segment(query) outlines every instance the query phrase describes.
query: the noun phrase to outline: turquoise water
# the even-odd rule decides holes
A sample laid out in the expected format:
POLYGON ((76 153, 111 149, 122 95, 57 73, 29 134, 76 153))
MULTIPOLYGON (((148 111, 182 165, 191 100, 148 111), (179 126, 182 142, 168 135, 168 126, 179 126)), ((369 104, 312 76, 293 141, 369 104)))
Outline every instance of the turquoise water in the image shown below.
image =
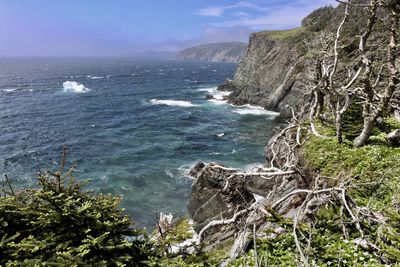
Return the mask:
POLYGON ((58 167, 61 152, 64 145, 68 148, 68 164, 77 164, 76 176, 80 179, 91 179, 89 188, 102 192, 117 194, 123 197, 123 208, 142 226, 152 227, 156 212, 163 211, 181 215, 186 213, 186 204, 192 181, 186 176, 189 169, 198 161, 218 161, 231 166, 245 168, 263 161, 263 148, 272 129, 277 124, 272 121, 272 113, 249 107, 234 107, 221 101, 206 101, 205 96, 210 93, 221 99, 214 87, 233 76, 236 65, 228 63, 215 63, 121 59, 0 59, 0 175, 9 174, 17 188, 36 186, 35 173, 38 169, 54 169, 58 167))

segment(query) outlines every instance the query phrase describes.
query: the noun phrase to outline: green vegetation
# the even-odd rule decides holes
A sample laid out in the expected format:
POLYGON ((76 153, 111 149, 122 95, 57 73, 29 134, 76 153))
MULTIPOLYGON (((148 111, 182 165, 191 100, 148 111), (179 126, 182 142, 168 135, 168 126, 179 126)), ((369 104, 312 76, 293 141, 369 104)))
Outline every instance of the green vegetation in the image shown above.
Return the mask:
POLYGON ((264 35, 269 37, 272 38, 280 40, 294 38, 297 36, 301 35, 305 30, 305 28, 303 27, 299 27, 297 28, 286 30, 282 30, 266 31, 258 32, 255 34, 260 35, 264 35))
POLYGON ((40 188, 14 193, 10 183, 7 189, 3 189, 5 196, 0 198, 0 266, 50 266, 54 265, 73 266, 138 266, 152 254, 145 240, 145 232, 133 229, 133 223, 118 206, 121 199, 109 195, 97 194, 83 191, 81 183, 75 182, 72 169, 64 174, 60 171, 55 173, 48 172, 40 174, 38 179, 40 188))
POLYGON ((157 240, 150 239, 145 232, 134 228, 134 223, 119 206, 121 199, 114 196, 84 191, 84 183, 77 182, 73 174, 74 167, 64 173, 62 166, 59 171, 54 173, 49 171, 38 176, 39 188, 14 192, 11 181, 7 178, 3 185, 2 191, 4 195, 0 197, 0 266, 172 266, 217 266, 227 253, 219 250, 208 253, 204 253, 195 249, 191 255, 183 251, 171 252, 169 248, 193 237, 193 232, 188 220, 183 218, 179 219, 157 240))
MULTIPOLYGON (((299 231, 302 235, 299 235, 300 241, 307 244, 306 238, 311 238, 311 241, 305 249, 305 253, 307 253, 309 261, 312 266, 367 266, 384 266, 380 262, 380 255, 364 249, 356 243, 353 238, 358 234, 355 228, 347 227, 349 237, 344 237, 340 224, 342 219, 339 215, 339 211, 335 209, 333 205, 327 208, 319 210, 313 217, 314 224, 301 224, 299 231)), ((229 266, 233 267, 246 266, 255 266, 256 259, 260 266, 298 266, 299 260, 292 231, 293 226, 291 220, 282 220, 277 223, 277 227, 283 231, 283 233, 276 235, 273 228, 267 232, 267 235, 272 237, 257 240, 257 257, 254 257, 255 253, 254 248, 248 252, 245 256, 232 262, 229 266)), ((370 234, 376 235, 376 232, 371 231, 370 234)))
POLYGON ((302 26, 307 28, 311 31, 315 32, 320 31, 327 28, 331 22, 334 18, 337 12, 336 11, 332 6, 325 6, 314 11, 305 18, 302 21, 302 26))
MULTIPOLYGON (((363 246, 360 242, 360 235, 354 224, 350 223, 352 219, 349 215, 340 210, 341 204, 339 200, 331 200, 322 208, 308 215, 308 219, 297 226, 299 242, 308 245, 302 249, 308 257, 308 262, 313 266, 386 266, 400 266, 400 216, 399 212, 400 186, 400 147, 389 147, 383 137, 387 132, 400 127, 399 122, 392 118, 388 118, 376 129, 368 145, 360 148, 353 148, 351 140, 347 139, 340 145, 335 139, 327 139, 319 138, 310 135, 301 152, 306 164, 306 168, 332 187, 344 182, 352 185, 349 189, 349 194, 358 206, 367 208, 384 215, 387 219, 384 225, 378 222, 361 219, 360 224, 366 237, 370 243, 363 246)), ((275 227, 268 229, 265 233, 266 238, 258 239, 255 252, 254 247, 242 257, 230 263, 230 267, 249 266, 262 266, 298 266, 299 258, 293 233, 293 220, 274 217, 275 227)), ((334 136, 335 132, 334 127, 318 122, 317 126, 319 131, 325 135, 334 136)), ((349 126, 350 131, 356 130, 349 126)))

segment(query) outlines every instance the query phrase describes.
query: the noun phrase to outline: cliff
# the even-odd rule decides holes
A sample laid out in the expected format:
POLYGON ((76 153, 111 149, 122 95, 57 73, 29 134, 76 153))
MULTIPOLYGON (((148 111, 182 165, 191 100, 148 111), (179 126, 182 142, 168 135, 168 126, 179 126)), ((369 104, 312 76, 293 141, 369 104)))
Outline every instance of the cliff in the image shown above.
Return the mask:
MULTIPOLYGON (((297 109, 306 93, 310 78, 313 71, 313 65, 310 58, 310 52, 305 44, 313 40, 316 34, 324 30, 328 32, 332 32, 341 19, 343 12, 343 6, 335 8, 331 6, 327 6, 316 10, 303 19, 301 27, 289 30, 275 31, 265 31, 253 33, 250 36, 247 52, 239 63, 238 67, 233 80, 227 82, 219 87, 220 90, 233 92, 228 99, 230 103, 239 105, 250 104, 261 106, 269 110, 277 111, 281 113, 281 118, 286 118, 291 116, 291 111, 290 107, 297 109)), ((346 29, 347 32, 356 32, 354 28, 358 28, 362 19, 362 14, 356 14, 353 10, 354 20, 357 22, 352 24, 351 29, 346 29)))
POLYGON ((196 60, 218 62, 237 62, 241 59, 245 52, 247 48, 247 44, 239 42, 225 42, 221 43, 217 43, 207 44, 199 46, 193 47, 188 48, 182 51, 177 54, 177 59, 186 60, 196 60))
POLYGON ((261 106, 267 109, 281 112, 284 117, 290 114, 289 106, 296 107, 304 95, 310 70, 309 60, 305 56, 305 52, 300 43, 305 34, 305 28, 296 28, 296 29, 285 31, 269 31, 254 33, 250 35, 248 51, 240 62, 233 81, 229 81, 225 84, 220 86, 220 90, 226 90, 234 92, 229 97, 229 103, 241 105, 246 104, 251 104, 261 106))

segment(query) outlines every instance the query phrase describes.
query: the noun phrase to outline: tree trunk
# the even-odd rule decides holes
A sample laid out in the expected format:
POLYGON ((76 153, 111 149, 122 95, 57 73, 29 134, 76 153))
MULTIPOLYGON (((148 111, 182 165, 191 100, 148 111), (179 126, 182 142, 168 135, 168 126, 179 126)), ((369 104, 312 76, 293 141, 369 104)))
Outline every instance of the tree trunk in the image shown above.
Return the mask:
POLYGON ((369 137, 371 136, 373 128, 375 121, 373 118, 367 117, 369 118, 364 118, 364 125, 363 129, 361 133, 353 142, 353 146, 357 148, 365 145, 369 137))
POLYGON ((316 117, 319 118, 320 118, 321 115, 323 111, 324 101, 324 95, 321 91, 317 91, 316 94, 317 108, 316 113, 316 117))
POLYGON ((336 116, 335 122, 336 132, 337 140, 339 144, 343 143, 342 130, 342 116, 339 111, 338 113, 337 111, 336 116))

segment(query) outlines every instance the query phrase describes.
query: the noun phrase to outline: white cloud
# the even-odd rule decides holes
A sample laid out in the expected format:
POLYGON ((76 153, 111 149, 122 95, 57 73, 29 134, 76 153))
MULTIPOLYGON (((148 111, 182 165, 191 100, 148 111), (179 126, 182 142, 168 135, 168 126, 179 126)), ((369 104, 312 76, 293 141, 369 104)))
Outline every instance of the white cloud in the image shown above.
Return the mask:
POLYGON ((225 12, 226 11, 230 9, 245 8, 255 8, 259 7, 255 4, 250 2, 243 1, 235 4, 223 6, 212 6, 204 8, 202 8, 196 11, 195 14, 202 16, 215 17, 221 17, 225 12))
POLYGON ((203 16, 216 17, 220 17, 223 13, 225 9, 224 7, 207 7, 209 8, 204 8, 200 9, 195 13, 198 15, 203 16))
POLYGON ((234 27, 239 26, 251 28, 255 30, 264 29, 286 29, 299 26, 302 19, 314 10, 325 5, 335 5, 338 3, 334 0, 302 0, 282 1, 272 0, 267 3, 257 0, 252 0, 255 2, 240 2, 236 4, 227 6, 216 6, 198 10, 198 14, 204 16, 209 16, 220 17, 219 21, 210 24, 211 26, 218 27, 234 27))

